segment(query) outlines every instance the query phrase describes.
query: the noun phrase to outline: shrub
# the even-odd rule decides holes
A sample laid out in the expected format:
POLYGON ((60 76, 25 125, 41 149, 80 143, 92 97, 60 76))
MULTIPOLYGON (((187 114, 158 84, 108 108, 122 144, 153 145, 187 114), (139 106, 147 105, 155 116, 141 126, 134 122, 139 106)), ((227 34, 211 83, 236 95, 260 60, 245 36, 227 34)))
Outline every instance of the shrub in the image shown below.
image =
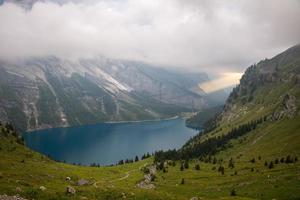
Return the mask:
POLYGON ((232 189, 230 195, 232 196, 236 196, 236 192, 235 189, 232 189))
POLYGON ((214 156, 213 163, 214 164, 218 163, 217 162, 216 156, 215 158, 214 156))
POLYGON ((222 175, 226 174, 225 173, 225 168, 222 166, 220 166, 218 170, 220 172, 221 172, 222 175))
POLYGON ((150 174, 151 180, 152 182, 155 181, 156 177, 154 174, 150 174))
POLYGON ((143 167, 142 170, 144 174, 149 174, 150 172, 149 168, 145 167, 143 167))
POLYGON ((156 169, 159 170, 163 170, 164 166, 164 163, 162 162, 158 162, 160 163, 156 164, 156 169))
POLYGON ((230 168, 234 168, 234 162, 232 158, 229 160, 228 168, 229 167, 230 168))

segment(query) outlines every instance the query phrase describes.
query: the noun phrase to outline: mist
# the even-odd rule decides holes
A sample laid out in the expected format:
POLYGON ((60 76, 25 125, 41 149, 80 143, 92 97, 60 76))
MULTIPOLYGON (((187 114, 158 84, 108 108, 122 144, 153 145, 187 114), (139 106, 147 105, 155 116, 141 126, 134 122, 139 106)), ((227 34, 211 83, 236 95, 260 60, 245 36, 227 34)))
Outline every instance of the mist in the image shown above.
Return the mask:
POLYGON ((227 1, 159 0, 117 0, 97 1, 93 0, 85 1, 75 0, 58 3, 54 1, 38 1, 29 8, 5 1, 0 7, 0 59, 13 59, 18 57, 39 56, 55 56, 72 59, 102 55, 111 58, 135 60, 166 67, 195 71, 203 71, 214 73, 243 72, 246 67, 266 57, 271 57, 287 48, 300 42, 300 0, 278 0, 227 1))

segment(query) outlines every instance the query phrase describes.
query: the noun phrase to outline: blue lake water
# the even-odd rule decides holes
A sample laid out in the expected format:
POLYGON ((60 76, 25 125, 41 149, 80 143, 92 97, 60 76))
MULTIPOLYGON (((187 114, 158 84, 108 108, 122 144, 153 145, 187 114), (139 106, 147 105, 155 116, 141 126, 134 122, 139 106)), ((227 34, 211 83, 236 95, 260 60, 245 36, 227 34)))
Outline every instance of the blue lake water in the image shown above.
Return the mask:
POLYGON ((98 163, 101 165, 107 165, 114 164, 122 159, 133 159, 136 155, 140 156, 147 152, 151 153, 158 150, 164 150, 178 148, 182 146, 189 138, 195 135, 197 131, 186 127, 184 120, 180 118, 159 121, 112 123, 103 123, 92 125, 87 125, 64 128, 57 128, 35 131, 24 134, 26 145, 32 149, 60 161, 65 161, 68 163, 80 163, 86 165, 93 163, 98 163))

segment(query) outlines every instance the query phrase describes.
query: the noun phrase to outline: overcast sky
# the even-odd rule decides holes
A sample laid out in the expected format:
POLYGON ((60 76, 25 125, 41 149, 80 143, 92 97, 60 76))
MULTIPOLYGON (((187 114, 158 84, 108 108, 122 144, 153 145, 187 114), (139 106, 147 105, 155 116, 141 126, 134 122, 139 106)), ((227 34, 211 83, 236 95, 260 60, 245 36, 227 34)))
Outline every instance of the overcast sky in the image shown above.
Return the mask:
POLYGON ((233 0, 229 1, 215 0, 117 0, 73 0, 60 5, 49 1, 35 3, 31 9, 26 9, 11 3, 4 3, 0 8, 0 57, 11 58, 22 56, 39 56, 52 55, 69 58, 102 55, 109 57, 138 60, 159 65, 176 66, 182 69, 216 72, 241 72, 251 64, 267 57, 271 57, 283 50, 300 42, 300 0, 233 0))

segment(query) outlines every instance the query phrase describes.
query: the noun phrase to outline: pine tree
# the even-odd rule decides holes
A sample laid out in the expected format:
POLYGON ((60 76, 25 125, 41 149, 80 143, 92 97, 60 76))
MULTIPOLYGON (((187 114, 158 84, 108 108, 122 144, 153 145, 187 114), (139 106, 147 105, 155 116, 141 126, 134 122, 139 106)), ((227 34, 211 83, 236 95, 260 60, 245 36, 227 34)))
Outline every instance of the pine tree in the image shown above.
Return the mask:
POLYGON ((292 163, 292 160, 290 155, 288 155, 285 160, 285 163, 292 163))
POLYGON ((139 160, 138 156, 135 157, 135 162, 138 162, 139 160))
POLYGON ((181 182, 182 185, 185 184, 185 179, 183 178, 182 177, 181 182))
POLYGON ((269 165, 269 169, 275 168, 274 167, 274 165, 272 161, 271 161, 269 165))
POLYGON ((214 164, 218 163, 217 162, 216 156, 215 158, 214 156, 213 163, 214 164))
POLYGON ((188 161, 185 161, 184 164, 184 168, 187 169, 189 168, 189 164, 188 161))
POLYGON ((228 167, 233 168, 234 168, 234 162, 232 158, 229 160, 229 162, 228 167))
POLYGON ((184 169, 183 163, 181 163, 180 170, 181 171, 185 170, 184 169))

